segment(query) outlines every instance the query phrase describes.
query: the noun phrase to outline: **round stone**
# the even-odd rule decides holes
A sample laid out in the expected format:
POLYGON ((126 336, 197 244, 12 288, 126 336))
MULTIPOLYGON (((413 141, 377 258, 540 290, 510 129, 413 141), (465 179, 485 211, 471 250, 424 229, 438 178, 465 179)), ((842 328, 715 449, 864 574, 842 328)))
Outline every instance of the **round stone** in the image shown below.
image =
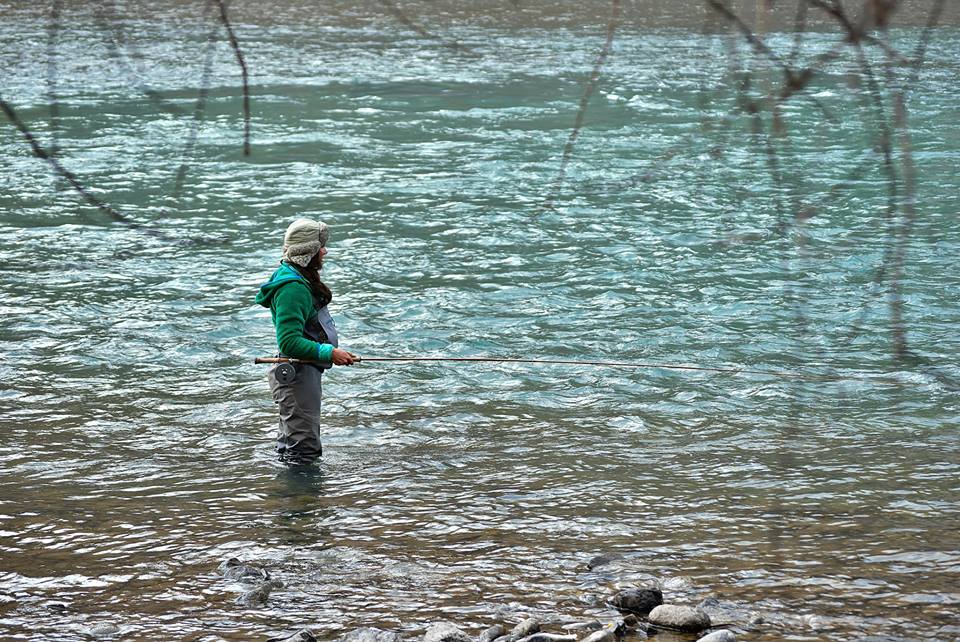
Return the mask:
POLYGON ((711 626, 711 621, 709 615, 701 609, 685 606, 664 604, 653 608, 648 617, 649 622, 655 626, 689 632, 701 631, 711 626))

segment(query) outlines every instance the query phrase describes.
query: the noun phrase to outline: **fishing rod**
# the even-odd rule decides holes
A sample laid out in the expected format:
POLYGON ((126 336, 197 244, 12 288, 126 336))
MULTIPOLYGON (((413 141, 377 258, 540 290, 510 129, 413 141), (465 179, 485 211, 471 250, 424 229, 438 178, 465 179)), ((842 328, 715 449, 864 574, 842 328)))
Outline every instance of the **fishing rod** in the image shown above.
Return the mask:
MULTIPOLYGON (((700 371, 730 374, 749 374, 820 381, 842 380, 848 378, 834 375, 816 375, 787 371, 713 367, 688 365, 608 361, 486 357, 361 357, 357 356, 354 363, 373 362, 448 362, 542 364, 626 368, 665 369, 671 370, 700 371)), ((280 357, 258 357, 254 359, 254 364, 321 364, 317 361, 280 357)))

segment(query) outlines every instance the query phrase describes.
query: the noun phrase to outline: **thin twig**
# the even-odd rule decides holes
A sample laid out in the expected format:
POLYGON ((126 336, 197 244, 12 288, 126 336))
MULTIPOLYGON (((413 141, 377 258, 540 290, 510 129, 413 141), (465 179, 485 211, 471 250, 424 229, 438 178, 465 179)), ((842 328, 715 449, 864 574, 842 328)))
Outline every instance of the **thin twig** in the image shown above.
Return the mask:
MULTIPOLYGON (((735 26, 743 36, 755 49, 763 54, 783 71, 786 85, 791 86, 797 85, 802 88, 801 81, 789 64, 785 61, 762 40, 753 31, 743 20, 720 0, 706 0, 711 7, 735 26)), ((839 122, 832 113, 822 102, 811 96, 804 94, 804 98, 816 105, 831 123, 839 122)))
POLYGON ((447 40, 436 35, 427 30, 426 28, 412 20, 397 4, 391 0, 377 0, 382 5, 402 24, 426 39, 435 40, 439 42, 444 46, 457 50, 464 53, 476 55, 470 49, 455 40, 447 40))
POLYGON ((180 244, 201 245, 227 243, 228 239, 221 237, 198 239, 178 239, 170 236, 156 229, 135 221, 129 217, 95 196, 85 187, 74 173, 64 167, 61 162, 40 145, 36 138, 9 103, 0 96, 0 110, 21 134, 30 146, 35 156, 47 162, 54 172, 65 180, 90 204, 113 220, 148 235, 167 241, 180 244))
MULTIPOLYGON (((200 90, 195 104, 193 118, 180 164, 176 176, 173 197, 179 198, 189 165, 189 161, 192 157, 196 144, 205 113, 206 101, 208 96, 211 76, 215 39, 215 26, 210 29, 207 40, 200 90)), ((211 3, 207 1, 204 5, 203 19, 207 19, 211 3)))
POLYGON ((171 103, 158 92, 145 84, 142 79, 147 75, 145 68, 140 60, 142 56, 136 50, 133 44, 128 42, 123 31, 119 26, 119 14, 113 0, 102 0, 94 6, 94 16, 100 28, 106 36, 106 42, 111 55, 123 69, 131 81, 141 93, 148 97, 161 111, 176 115, 185 115, 184 110, 178 106, 171 103), (128 54, 128 50, 132 50, 134 55, 128 54), (131 63, 132 59, 137 63, 131 63))
POLYGON ((155 233, 153 231, 120 212, 95 196, 82 184, 77 176, 63 166, 59 160, 53 156, 39 144, 36 138, 19 117, 11 105, 0 97, 0 108, 13 125, 17 128, 30 146, 35 156, 46 161, 58 175, 68 181, 79 194, 90 204, 95 207, 115 221, 122 223, 136 229, 141 229, 149 233, 155 233))
POLYGON ((581 97, 573 128, 564 147, 558 172, 547 198, 538 212, 552 209, 554 201, 560 194, 564 183, 568 165, 571 159, 574 148, 582 128, 589 101, 596 88, 601 73, 611 50, 615 32, 619 21, 621 5, 620 0, 612 0, 610 17, 607 24, 605 42, 594 63, 592 70, 581 97))
POLYGON ((219 6, 221 20, 228 34, 229 41, 241 70, 242 82, 244 125, 243 153, 245 157, 250 155, 250 109, 248 75, 248 69, 243 54, 228 17, 225 0, 215 0, 219 6))
POLYGON ((926 52, 928 43, 932 33, 933 29, 937 24, 944 8, 945 4, 945 0, 936 0, 927 21, 911 63, 912 71, 907 83, 903 90, 905 97, 907 97, 911 88, 918 80, 920 71, 926 52))
MULTIPOLYGON (((47 96, 49 109, 51 140, 49 153, 52 158, 56 158, 59 154, 60 114, 57 87, 58 81, 57 52, 61 25, 61 17, 63 5, 63 0, 53 0, 47 34, 47 64, 46 68, 47 96)), ((60 186, 59 178, 54 178, 54 190, 59 192, 60 186)))

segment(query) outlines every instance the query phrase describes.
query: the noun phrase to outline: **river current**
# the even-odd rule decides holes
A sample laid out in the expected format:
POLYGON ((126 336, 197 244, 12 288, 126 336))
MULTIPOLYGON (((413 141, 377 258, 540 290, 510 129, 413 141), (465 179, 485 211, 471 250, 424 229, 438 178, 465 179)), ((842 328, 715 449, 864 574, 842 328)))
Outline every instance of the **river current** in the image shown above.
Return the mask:
MULTIPOLYGON (((882 49, 868 50, 873 78, 848 46, 781 110, 776 128, 765 111, 760 132, 743 101, 782 80, 757 52, 697 12, 643 22, 640 3, 624 3, 604 57, 610 6, 596 2, 541 12, 525 0, 474 7, 462 21, 447 4, 232 2, 230 19, 250 75, 250 156, 245 156, 240 68, 214 3, 69 3, 51 20, 51 7, 2 0, 0 4, 0 98, 87 191, 137 225, 118 222, 86 201, 39 157, 8 117, 0 120, 0 636, 2 640, 168 640, 260 640, 308 626, 325 640, 362 625, 418 634, 433 620, 451 619, 469 632, 536 614, 555 632, 563 622, 614 617, 606 599, 621 588, 657 583, 669 601, 691 605, 714 596, 742 640, 948 640, 960 638, 960 345, 958 192, 960 31, 949 21, 931 31, 920 70, 885 64, 882 49), (324 457, 314 474, 290 474, 272 461, 276 413, 258 357, 276 351, 269 313, 252 297, 276 266, 284 227, 298 216, 323 219, 332 229, 325 274, 343 347, 364 356, 495 357, 644 363, 644 368, 498 363, 365 363, 324 375, 324 457), (284 583, 261 609, 234 604, 243 586, 220 577, 216 566, 231 556, 262 565, 284 583), (905 88, 907 124, 889 126, 898 176, 894 213, 871 83, 879 83, 886 115, 894 113, 893 88, 905 88), (768 371, 772 374, 662 369, 657 364, 768 371), (601 552, 621 557, 591 570, 586 563, 601 552)), ((774 49, 809 63, 840 38, 825 29, 765 34, 774 49)), ((923 18, 890 29, 889 40, 912 56, 923 39, 923 18)))

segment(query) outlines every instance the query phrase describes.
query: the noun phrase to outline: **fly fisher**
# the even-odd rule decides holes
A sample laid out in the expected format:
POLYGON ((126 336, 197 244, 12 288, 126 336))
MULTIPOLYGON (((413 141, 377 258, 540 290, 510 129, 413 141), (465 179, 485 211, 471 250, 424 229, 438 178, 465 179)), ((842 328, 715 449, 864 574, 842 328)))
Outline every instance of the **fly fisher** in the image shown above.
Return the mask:
POLYGON ((270 310, 276 333, 278 356, 291 361, 273 365, 268 372, 268 379, 274 402, 278 405, 279 419, 276 448, 279 461, 289 465, 309 465, 323 454, 320 435, 322 373, 334 365, 352 365, 357 356, 340 348, 337 330, 328 308, 333 297, 330 289, 320 278, 330 229, 325 223, 308 219, 298 219, 289 225, 284 235, 280 265, 267 282, 261 285, 255 301, 270 310))

